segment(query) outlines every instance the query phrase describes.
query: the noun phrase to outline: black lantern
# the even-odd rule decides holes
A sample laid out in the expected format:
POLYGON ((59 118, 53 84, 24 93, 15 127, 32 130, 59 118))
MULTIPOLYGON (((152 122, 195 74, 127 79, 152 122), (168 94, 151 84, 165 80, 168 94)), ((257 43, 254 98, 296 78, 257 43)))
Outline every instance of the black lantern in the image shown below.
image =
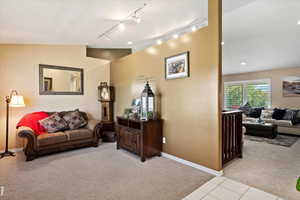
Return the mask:
POLYGON ((155 96, 149 85, 149 83, 147 82, 143 91, 141 95, 141 119, 144 120, 154 119, 155 111, 155 96))

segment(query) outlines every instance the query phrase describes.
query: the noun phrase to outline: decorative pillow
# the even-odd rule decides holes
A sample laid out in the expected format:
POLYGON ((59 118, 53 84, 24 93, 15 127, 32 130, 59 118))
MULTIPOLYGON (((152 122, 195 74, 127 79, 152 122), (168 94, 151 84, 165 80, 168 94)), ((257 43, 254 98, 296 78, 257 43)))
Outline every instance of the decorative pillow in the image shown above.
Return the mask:
POLYGON ((264 108, 253 108, 250 110, 249 117, 255 118, 259 118, 261 115, 261 113, 264 108))
POLYGON ((68 126, 71 130, 77 129, 86 125, 87 123, 87 122, 84 118, 80 113, 78 109, 77 110, 70 112, 66 113, 63 117, 63 119, 67 122, 68 126))
POLYGON ((68 125, 66 121, 62 118, 60 117, 58 113, 55 113, 50 116, 42 120, 39 120, 39 122, 45 129, 48 133, 52 133, 57 132, 59 131, 68 129, 68 125))
POLYGON ((261 117, 261 118, 268 119, 272 119, 272 116, 274 111, 272 110, 262 110, 261 117))
POLYGON ((292 120, 292 124, 295 125, 300 123, 300 110, 297 110, 295 113, 294 118, 292 120))
POLYGON ((250 116, 249 115, 251 111, 251 107, 249 103, 247 101, 247 103, 240 107, 239 110, 243 111, 243 112, 246 116, 250 116))
POLYGON ((284 117, 283 115, 283 120, 291 120, 291 122, 297 113, 296 114, 296 110, 289 109, 287 110, 286 111, 284 117))
POLYGON ((281 109, 275 108, 273 113, 272 118, 278 120, 282 120, 285 114, 286 110, 285 109, 281 109))

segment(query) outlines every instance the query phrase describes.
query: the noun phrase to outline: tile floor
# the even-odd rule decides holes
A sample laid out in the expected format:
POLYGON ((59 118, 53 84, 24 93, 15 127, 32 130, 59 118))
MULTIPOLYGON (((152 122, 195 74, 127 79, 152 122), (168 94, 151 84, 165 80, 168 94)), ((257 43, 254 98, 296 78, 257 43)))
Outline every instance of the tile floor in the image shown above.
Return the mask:
POLYGON ((200 187, 192 193, 183 199, 184 200, 284 200, 274 195, 273 195, 254 188, 238 182, 232 180, 224 177, 216 177, 211 180, 200 187))

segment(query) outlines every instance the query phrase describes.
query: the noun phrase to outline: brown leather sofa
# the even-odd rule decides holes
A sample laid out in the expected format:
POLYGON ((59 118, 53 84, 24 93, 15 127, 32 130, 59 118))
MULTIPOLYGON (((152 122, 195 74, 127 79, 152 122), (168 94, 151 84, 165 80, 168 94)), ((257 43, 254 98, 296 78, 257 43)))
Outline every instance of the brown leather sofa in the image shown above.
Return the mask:
MULTIPOLYGON (((81 113, 88 123, 85 127, 79 129, 62 131, 54 133, 48 133, 37 136, 31 128, 23 126, 18 128, 17 131, 18 136, 26 139, 26 145, 24 149, 24 152, 26 156, 26 161, 30 161, 42 155, 63 151, 82 147, 86 147, 90 146, 97 147, 102 141, 100 135, 101 129, 101 125, 98 120, 89 120, 86 113, 82 112, 81 113)), ((62 115, 67 111, 59 113, 62 115)), ((54 113, 49 113, 50 115, 54 113)))

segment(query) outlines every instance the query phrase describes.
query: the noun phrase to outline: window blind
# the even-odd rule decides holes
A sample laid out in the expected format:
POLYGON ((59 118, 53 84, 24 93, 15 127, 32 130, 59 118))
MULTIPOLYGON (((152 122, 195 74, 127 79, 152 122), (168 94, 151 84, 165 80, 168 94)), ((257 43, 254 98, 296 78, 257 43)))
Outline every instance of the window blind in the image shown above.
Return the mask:
POLYGON ((266 83, 249 83, 251 84, 247 84, 246 88, 247 92, 247 102, 253 107, 270 107, 270 101, 271 91, 270 84, 266 83))
POLYGON ((228 110, 237 109, 242 105, 248 103, 253 107, 266 107, 266 108, 271 106, 271 87, 270 80, 265 79, 267 80, 253 80, 249 81, 231 82, 226 82, 224 85, 224 107, 228 110))
POLYGON ((224 104, 226 109, 237 109, 243 102, 243 85, 239 84, 241 85, 226 85, 224 89, 224 104))

